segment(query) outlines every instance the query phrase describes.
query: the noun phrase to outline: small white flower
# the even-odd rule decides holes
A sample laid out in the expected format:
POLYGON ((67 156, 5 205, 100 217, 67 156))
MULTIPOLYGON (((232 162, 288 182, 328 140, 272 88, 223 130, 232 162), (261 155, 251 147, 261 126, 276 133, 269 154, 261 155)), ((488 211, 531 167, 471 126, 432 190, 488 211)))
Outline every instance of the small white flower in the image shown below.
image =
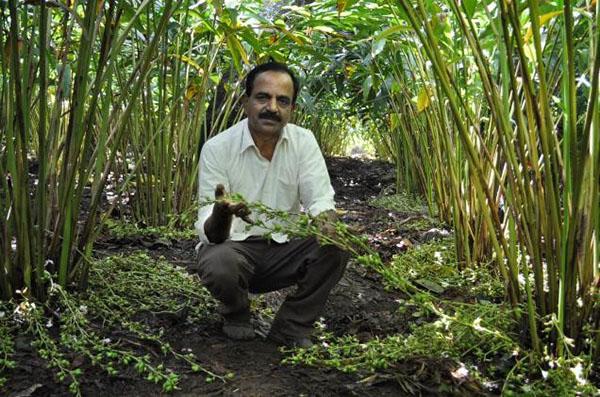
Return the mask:
POLYGON ((87 306, 83 305, 82 304, 79 308, 79 310, 80 310, 83 315, 84 313, 84 315, 88 313, 88 310, 87 306))
POLYGON ((27 317, 36 307, 35 303, 31 303, 28 301, 23 301, 16 307, 13 313, 13 315, 17 323, 23 323, 27 318, 27 317))
POLYGON ((50 318, 49 318, 46 324, 46 328, 51 328, 53 325, 52 319, 50 318))
POLYGON ((108 344, 111 343, 111 339, 109 338, 105 338, 100 341, 104 344, 108 344))
POLYGON ((487 329, 483 327, 481 325, 481 318, 479 317, 473 321, 473 328, 477 331, 484 331, 487 329))
POLYGON ((583 385, 587 383, 587 380, 584 376, 584 371, 583 367, 581 363, 579 363, 574 367, 569 370, 574 374, 577 381, 580 385, 583 385))
POLYGON ((320 317, 315 324, 315 327, 320 330, 322 330, 326 329, 325 319, 324 317, 320 317))
POLYGON ((467 378, 469 374, 469 370, 461 363, 461 366, 457 369, 456 370, 451 372, 451 375, 456 379, 463 379, 467 378))

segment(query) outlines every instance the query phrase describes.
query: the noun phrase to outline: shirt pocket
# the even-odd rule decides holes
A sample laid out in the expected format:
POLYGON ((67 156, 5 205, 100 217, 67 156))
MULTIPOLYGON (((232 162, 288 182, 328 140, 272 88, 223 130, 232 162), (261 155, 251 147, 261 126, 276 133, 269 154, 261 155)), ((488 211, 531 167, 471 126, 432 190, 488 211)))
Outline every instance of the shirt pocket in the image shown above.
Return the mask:
POLYGON ((275 181, 274 190, 278 209, 289 211, 290 210, 296 210, 297 204, 299 201, 299 189, 297 176, 285 171, 279 174, 275 181))

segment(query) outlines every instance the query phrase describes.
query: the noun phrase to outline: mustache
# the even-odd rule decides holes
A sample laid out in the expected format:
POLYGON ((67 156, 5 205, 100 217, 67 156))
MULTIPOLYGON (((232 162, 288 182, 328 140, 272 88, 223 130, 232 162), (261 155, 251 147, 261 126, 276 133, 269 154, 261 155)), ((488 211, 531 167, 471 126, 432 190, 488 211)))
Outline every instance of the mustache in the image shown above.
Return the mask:
POLYGON ((283 121, 280 118, 276 113, 267 111, 265 112, 260 113, 258 117, 261 119, 267 119, 279 122, 283 121))

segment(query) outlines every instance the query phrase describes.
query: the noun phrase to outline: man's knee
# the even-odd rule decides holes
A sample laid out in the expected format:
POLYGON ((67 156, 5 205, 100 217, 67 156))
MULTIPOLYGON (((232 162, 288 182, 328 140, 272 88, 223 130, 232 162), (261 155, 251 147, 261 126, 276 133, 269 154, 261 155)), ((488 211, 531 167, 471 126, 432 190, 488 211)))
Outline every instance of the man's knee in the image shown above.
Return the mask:
POLYGON ((331 266, 342 268, 345 268, 349 258, 350 254, 346 251, 345 251, 334 245, 326 245, 320 247, 319 251, 319 255, 327 257, 327 262, 331 264, 331 266))
POLYGON ((229 247, 223 244, 204 247, 199 255, 198 266, 198 272, 201 279, 206 286, 210 289, 216 288, 221 289, 227 289, 238 285, 242 276, 242 269, 245 263, 244 257, 229 247))

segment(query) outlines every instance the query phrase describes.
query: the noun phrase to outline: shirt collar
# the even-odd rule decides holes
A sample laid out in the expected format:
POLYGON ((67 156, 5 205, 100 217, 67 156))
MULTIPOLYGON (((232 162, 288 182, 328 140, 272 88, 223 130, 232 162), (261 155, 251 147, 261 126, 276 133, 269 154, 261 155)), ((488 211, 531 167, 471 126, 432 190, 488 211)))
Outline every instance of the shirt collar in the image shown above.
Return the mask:
MULTIPOLYGON (((242 137, 240 149, 240 153, 242 153, 250 147, 256 147, 248 127, 248 120, 244 119, 242 123, 242 137)), ((289 140, 289 134, 288 130, 289 122, 283 129, 280 139, 281 142, 289 140)))

